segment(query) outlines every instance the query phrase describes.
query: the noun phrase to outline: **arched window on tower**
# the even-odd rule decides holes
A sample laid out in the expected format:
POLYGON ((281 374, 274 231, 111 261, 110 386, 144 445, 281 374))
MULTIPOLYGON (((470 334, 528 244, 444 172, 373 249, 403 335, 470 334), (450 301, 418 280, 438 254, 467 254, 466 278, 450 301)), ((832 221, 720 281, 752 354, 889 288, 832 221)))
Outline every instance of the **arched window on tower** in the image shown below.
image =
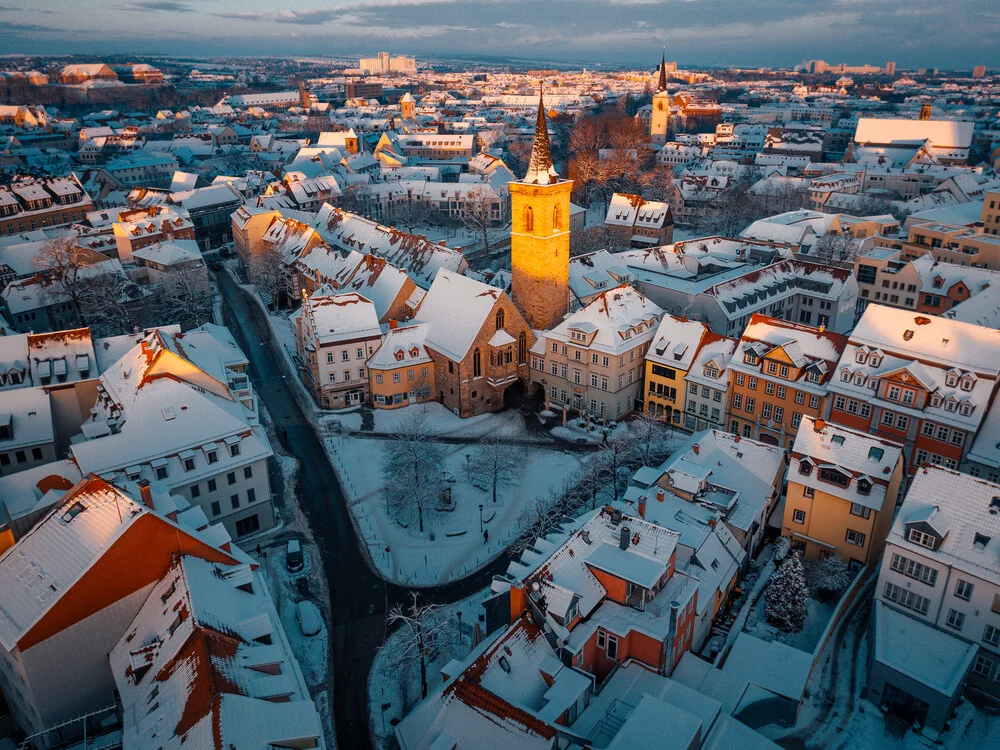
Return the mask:
POLYGON ((534 230, 533 208, 530 206, 525 206, 523 213, 523 217, 524 229, 526 232, 530 232, 534 230))
POLYGON ((558 205, 553 208, 553 216, 552 221, 553 227, 553 231, 560 231, 563 229, 562 224, 562 219, 560 209, 558 205))
POLYGON ((496 330, 500 330, 504 329, 505 325, 505 312, 502 308, 497 311, 496 316, 496 330))
POLYGON ((479 348, 476 348, 473 353, 473 377, 477 378, 481 376, 481 353, 479 348))
POLYGON ((526 335, 524 331, 522 331, 519 336, 518 343, 518 364, 524 364, 527 360, 527 354, 526 335))

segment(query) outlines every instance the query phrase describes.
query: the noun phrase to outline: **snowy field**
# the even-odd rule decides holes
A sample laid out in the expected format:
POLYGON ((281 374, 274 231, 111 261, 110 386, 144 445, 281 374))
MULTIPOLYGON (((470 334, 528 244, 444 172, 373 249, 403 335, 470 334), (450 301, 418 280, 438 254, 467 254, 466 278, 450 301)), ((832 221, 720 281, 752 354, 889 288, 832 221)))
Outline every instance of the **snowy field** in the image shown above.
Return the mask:
MULTIPOLYGON (((405 528, 390 516, 386 507, 382 466, 387 440, 355 436, 333 435, 325 439, 325 445, 340 479, 357 528, 380 575, 400 585, 429 586, 462 578, 496 558, 519 534, 521 517, 525 507, 535 500, 553 501, 562 494, 580 468, 580 457, 557 449, 510 447, 520 454, 521 467, 514 482, 498 489, 498 502, 492 503, 492 492, 474 485, 468 469, 478 445, 443 445, 447 455, 441 469, 448 478, 446 486, 451 488, 454 510, 446 511, 428 508, 424 512, 424 534, 414 523, 405 528)), ((519 417, 516 413, 502 413, 480 421, 464 420, 458 428, 467 438, 493 431, 497 425, 519 417)), ((434 410, 451 414, 436 404, 427 404, 434 410)), ((376 417, 397 413, 376 412, 376 417)))
MULTIPOLYGON (((369 707, 369 718, 374 746, 378 749, 396 747, 390 720, 403 718, 421 699, 419 660, 400 657, 401 651, 405 649, 407 636, 405 630, 398 630, 389 636, 376 655, 368 681, 369 707)), ((439 641, 430 651, 427 667, 428 693, 441 683, 440 671, 452 658, 463 659, 471 652, 475 622, 482 609, 480 605, 488 593, 488 587, 463 600, 441 607, 435 614, 435 622, 450 623, 444 627, 439 641), (463 615, 461 637, 458 632, 458 611, 463 615)))

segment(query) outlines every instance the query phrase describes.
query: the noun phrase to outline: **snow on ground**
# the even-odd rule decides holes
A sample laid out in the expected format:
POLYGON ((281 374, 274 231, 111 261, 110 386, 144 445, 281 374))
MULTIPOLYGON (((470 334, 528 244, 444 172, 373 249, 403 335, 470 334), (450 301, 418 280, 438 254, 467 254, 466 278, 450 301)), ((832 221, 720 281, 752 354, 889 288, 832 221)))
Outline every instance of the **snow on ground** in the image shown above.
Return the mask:
POLYGON ((786 633, 771 625, 766 620, 765 613, 766 597, 761 596, 750 613, 744 631, 763 640, 781 642, 805 652, 812 653, 819 642, 838 602, 836 598, 825 603, 811 597, 807 598, 807 617, 803 629, 796 633, 786 633))
POLYGON ((425 533, 421 534, 415 524, 405 529, 388 515, 383 492, 382 460, 386 440, 333 434, 324 441, 334 467, 339 476, 357 528, 380 575, 401 585, 427 586, 458 579, 481 567, 500 555, 519 534, 519 520, 525 507, 536 499, 553 500, 562 494, 580 469, 580 456, 540 447, 522 448, 513 445, 510 450, 521 450, 523 467, 514 485, 499 488, 499 501, 493 505, 491 492, 473 486, 468 473, 469 460, 474 454, 477 445, 444 445, 447 457, 442 468, 451 474, 454 481, 450 484, 455 510, 448 512, 425 508, 425 533), (486 542, 480 529, 480 517, 490 539, 486 542))
MULTIPOLYGON (((519 440, 529 440, 533 438, 524 432, 524 420, 519 411, 511 409, 497 413, 484 414, 462 419, 437 401, 390 410, 373 408, 374 428, 368 431, 378 434, 397 434, 400 426, 417 411, 427 414, 426 427, 432 434, 449 437, 463 437, 473 439, 500 432, 514 436, 519 440)), ((363 418, 360 408, 336 412, 324 412, 322 423, 335 432, 338 425, 346 431, 361 431, 363 418)))
MULTIPOLYGON (((300 462, 282 452, 266 408, 261 402, 262 421, 268 431, 282 477, 282 486, 273 488, 276 496, 281 496, 282 526, 280 539, 260 538, 259 543, 263 555, 258 558, 287 637, 324 724, 328 749, 334 750, 336 739, 329 697, 332 682, 329 672, 329 635, 326 623, 330 621, 330 597, 319 549, 314 540, 306 518, 300 508, 295 486, 300 462), (324 618, 324 628, 316 635, 308 638, 302 634, 295 613, 296 603, 305 598, 313 599, 324 618), (286 545, 289 538, 300 539, 305 563, 303 570, 296 573, 289 573, 284 562, 286 545)), ((256 555, 256 540, 243 547, 248 554, 256 555)))
POLYGON ((831 668, 836 649, 828 649, 822 668, 815 668, 807 686, 806 695, 795 726, 786 729, 771 724, 758 730, 767 737, 788 747, 795 747, 794 740, 804 741, 806 747, 827 750, 922 750, 937 746, 948 749, 1000 747, 1000 719, 986 713, 964 699, 957 709, 957 717, 951 721, 951 729, 936 738, 914 733, 909 726, 890 716, 884 715, 878 707, 863 698, 866 686, 869 641, 867 631, 871 621, 870 604, 866 603, 859 609, 846 628, 837 667, 831 668), (833 685, 833 703, 826 698, 827 687, 833 685))
MULTIPOLYGON (((554 417, 540 417, 546 425, 551 424, 556 425, 549 431, 552 436, 569 442, 576 443, 583 441, 593 444, 599 444, 615 435, 628 432, 628 426, 622 422, 610 422, 602 427, 595 419, 588 422, 585 418, 569 419, 563 427, 561 413, 556 412, 554 417)), ((677 445, 684 441, 678 440, 677 445)), ((552 412, 543 412, 543 414, 552 412)))
MULTIPOLYGON (((397 630, 389 636, 376 654, 368 681, 369 707, 369 720, 374 744, 377 749, 395 747, 391 719, 402 719, 421 699, 419 662, 411 660, 400 661, 398 654, 405 640, 404 632, 397 630)), ((440 670, 453 658, 463 659, 471 652, 473 632, 478 615, 482 610, 480 605, 490 590, 485 588, 465 599, 442 607, 437 612, 438 621, 450 621, 454 626, 445 630, 443 642, 431 651, 427 665, 427 677, 429 693, 441 681, 440 670), (463 614, 461 638, 458 633, 458 611, 463 614)))

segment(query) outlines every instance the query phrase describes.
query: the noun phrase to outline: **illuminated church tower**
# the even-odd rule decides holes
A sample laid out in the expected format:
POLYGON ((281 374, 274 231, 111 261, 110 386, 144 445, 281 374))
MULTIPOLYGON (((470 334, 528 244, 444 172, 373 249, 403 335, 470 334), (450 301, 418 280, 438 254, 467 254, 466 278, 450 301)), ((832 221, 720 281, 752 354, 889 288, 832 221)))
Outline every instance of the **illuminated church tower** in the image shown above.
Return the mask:
POLYGON ((557 325, 569 310, 569 258, 570 236, 569 227, 570 199, 573 181, 559 178, 553 164, 541 90, 535 135, 527 173, 523 180, 510 182, 512 225, 511 247, 512 299, 533 329, 547 329, 557 325))
POLYGON ((665 50, 659 72, 659 79, 657 91, 654 95, 652 101, 652 108, 650 120, 650 133, 652 145, 661 146, 667 143, 669 119, 670 97, 667 92, 665 50))

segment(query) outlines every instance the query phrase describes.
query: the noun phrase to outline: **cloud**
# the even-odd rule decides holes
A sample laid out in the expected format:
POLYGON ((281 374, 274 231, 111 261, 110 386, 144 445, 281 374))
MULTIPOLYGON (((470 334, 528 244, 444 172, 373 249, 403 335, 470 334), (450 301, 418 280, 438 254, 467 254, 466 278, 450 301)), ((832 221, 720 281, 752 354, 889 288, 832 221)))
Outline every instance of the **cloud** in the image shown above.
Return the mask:
POLYGON ((172 0, 136 0, 117 7, 123 10, 130 11, 166 12, 177 13, 190 13, 196 10, 186 3, 172 0))

